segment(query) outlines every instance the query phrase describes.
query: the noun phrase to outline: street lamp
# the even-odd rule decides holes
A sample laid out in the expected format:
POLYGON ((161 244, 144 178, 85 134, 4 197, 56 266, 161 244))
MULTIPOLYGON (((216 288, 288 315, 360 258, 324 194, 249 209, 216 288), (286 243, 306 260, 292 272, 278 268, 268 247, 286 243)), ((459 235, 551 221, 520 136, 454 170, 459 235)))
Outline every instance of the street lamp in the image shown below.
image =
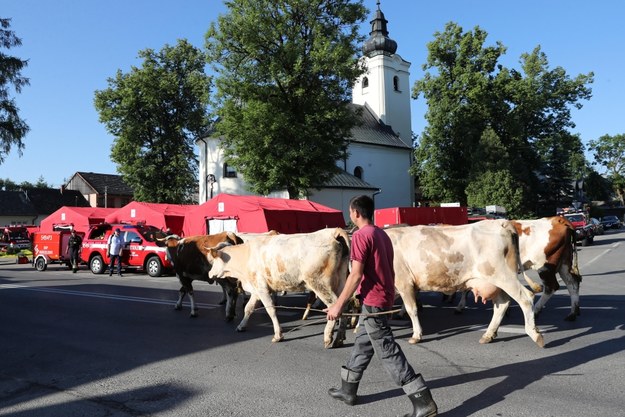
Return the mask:
POLYGON ((213 197, 213 185, 216 181, 216 179, 215 175, 211 174, 208 174, 206 178, 206 186, 207 190, 206 194, 209 195, 208 188, 210 184, 210 198, 208 199, 212 199, 213 197))

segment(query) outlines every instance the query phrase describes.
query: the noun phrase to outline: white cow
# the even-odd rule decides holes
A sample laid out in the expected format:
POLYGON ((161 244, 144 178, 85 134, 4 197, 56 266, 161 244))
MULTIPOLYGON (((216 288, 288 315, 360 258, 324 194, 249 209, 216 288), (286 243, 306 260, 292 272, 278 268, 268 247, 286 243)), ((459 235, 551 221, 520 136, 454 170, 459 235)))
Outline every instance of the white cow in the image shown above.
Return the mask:
POLYGON ((492 299, 494 304, 493 317, 485 334, 480 338, 480 343, 488 343, 494 339, 511 297, 518 303, 524 314, 526 332, 540 347, 544 346, 543 337, 535 327, 532 305, 533 294, 519 282, 517 271, 521 268, 518 247, 518 236, 514 227, 510 222, 501 219, 458 226, 417 226, 386 229, 386 233, 390 236, 394 249, 395 284, 413 324, 413 334, 409 342, 413 344, 419 342, 422 337, 422 329, 418 320, 415 290, 449 293, 471 289, 477 298, 492 299))
MULTIPOLYGON (((349 254, 349 237, 343 229, 333 228, 310 233, 288 234, 255 237, 240 245, 220 249, 214 248, 208 252, 207 257, 212 266, 210 273, 211 278, 233 277, 238 279, 243 289, 251 294, 250 298, 244 309, 245 315, 236 330, 243 332, 259 298, 272 321, 274 329, 273 343, 283 340, 283 334, 277 318, 271 292, 287 291, 300 292, 306 290, 314 291, 321 300, 328 306, 333 304, 342 290, 348 274, 349 254)), ((326 348, 339 346, 345 339, 343 326, 333 344, 333 327, 336 321, 328 321, 324 333, 324 344, 326 348)))

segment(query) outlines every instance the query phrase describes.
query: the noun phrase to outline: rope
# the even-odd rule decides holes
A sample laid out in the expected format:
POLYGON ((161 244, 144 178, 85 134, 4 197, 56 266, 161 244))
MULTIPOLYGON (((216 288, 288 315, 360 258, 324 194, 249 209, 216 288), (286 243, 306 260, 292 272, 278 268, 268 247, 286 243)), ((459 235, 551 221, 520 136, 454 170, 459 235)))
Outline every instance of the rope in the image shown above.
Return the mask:
MULTIPOLYGON (((361 316, 370 317, 389 314, 393 314, 401 312, 401 308, 397 308, 397 309, 386 311, 374 313, 342 313, 341 316, 357 316, 355 317, 361 316)), ((305 310, 308 308, 303 307, 289 306, 273 306, 277 309, 294 310, 305 310)), ((318 309, 312 309, 312 308, 308 310, 313 312, 326 313, 322 310, 318 309)), ((265 305, 254 309, 254 311, 260 310, 262 309, 266 309, 265 305)))

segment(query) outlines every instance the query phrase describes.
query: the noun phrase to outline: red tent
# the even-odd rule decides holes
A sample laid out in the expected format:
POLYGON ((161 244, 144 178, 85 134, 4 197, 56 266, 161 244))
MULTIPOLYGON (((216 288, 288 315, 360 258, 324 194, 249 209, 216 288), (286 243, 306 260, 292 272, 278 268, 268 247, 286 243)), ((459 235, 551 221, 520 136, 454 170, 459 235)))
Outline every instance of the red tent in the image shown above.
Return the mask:
POLYGON ((187 213, 183 230, 186 236, 218 233, 223 230, 255 233, 266 232, 270 230, 275 230, 281 233, 302 233, 311 232, 328 227, 345 227, 344 217, 341 211, 307 200, 297 200, 251 196, 241 196, 222 193, 187 213))
POLYGON ((138 202, 134 201, 106 216, 106 222, 113 223, 128 223, 132 224, 143 223, 163 229, 163 230, 170 229, 171 232, 179 235, 182 234, 184 219, 187 212, 199 206, 195 205, 166 204, 138 202))
POLYGON ((53 231, 55 227, 64 226, 73 226, 79 232, 87 233, 91 225, 98 224, 104 222, 106 216, 118 209, 112 208, 88 207, 81 207, 63 206, 41 221, 39 231, 44 232, 49 232, 53 231))

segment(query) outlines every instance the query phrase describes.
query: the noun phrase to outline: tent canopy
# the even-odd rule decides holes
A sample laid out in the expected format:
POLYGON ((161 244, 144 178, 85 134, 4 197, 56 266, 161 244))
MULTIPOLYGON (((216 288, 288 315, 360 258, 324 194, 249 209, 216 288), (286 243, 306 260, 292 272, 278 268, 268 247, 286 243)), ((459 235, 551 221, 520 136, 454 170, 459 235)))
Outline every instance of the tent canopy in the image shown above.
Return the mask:
POLYGON ((187 213, 183 229, 185 236, 211 234, 224 230, 239 232, 260 233, 275 230, 281 233, 306 233, 329 227, 345 227, 345 222, 341 211, 307 200, 297 200, 251 196, 241 196, 222 193, 187 213))
POLYGON ((185 215, 192 209, 198 207, 197 205, 189 205, 167 204, 138 202, 134 201, 121 208, 117 209, 106 217, 106 222, 113 223, 128 223, 132 224, 143 223, 157 227, 164 230, 169 229, 171 233, 182 234, 185 215))
POLYGON ((63 206, 41 221, 39 230, 43 232, 49 232, 53 231, 55 226, 72 226, 78 232, 82 232, 87 233, 91 225, 98 224, 104 222, 106 217, 117 209, 113 208, 87 207, 83 207, 63 206))

